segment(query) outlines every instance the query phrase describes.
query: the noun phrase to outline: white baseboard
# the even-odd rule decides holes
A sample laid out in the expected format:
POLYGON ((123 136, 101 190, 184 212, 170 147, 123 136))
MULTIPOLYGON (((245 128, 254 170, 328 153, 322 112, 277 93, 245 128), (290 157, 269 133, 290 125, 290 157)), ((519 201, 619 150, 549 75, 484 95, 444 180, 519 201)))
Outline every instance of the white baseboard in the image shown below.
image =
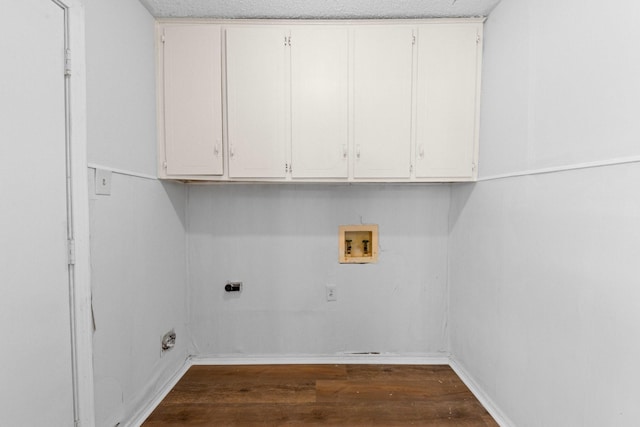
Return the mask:
POLYGON ((343 353, 345 354, 323 355, 227 355, 204 356, 192 357, 191 362, 194 365, 253 365, 286 364, 387 364, 410 365, 449 365, 449 354, 410 354, 406 355, 392 354, 361 354, 343 353))
POLYGON ((167 381, 160 389, 153 399, 146 405, 138 411, 136 413, 129 422, 124 423, 124 427, 139 427, 151 414, 178 382, 192 365, 190 358, 187 358, 183 364, 167 381))
POLYGON ((512 427, 516 425, 499 409, 499 408, 480 386, 475 381, 471 376, 454 357, 450 357, 449 365, 470 390, 478 400, 501 427, 512 427))

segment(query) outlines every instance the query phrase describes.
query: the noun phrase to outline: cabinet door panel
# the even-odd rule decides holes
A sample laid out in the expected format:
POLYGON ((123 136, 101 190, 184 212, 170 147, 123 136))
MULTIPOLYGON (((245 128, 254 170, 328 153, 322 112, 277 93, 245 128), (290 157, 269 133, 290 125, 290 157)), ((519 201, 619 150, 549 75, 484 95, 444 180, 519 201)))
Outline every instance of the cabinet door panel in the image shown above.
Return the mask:
POLYGON ((286 131, 287 115, 287 88, 285 31, 278 27, 241 27, 229 28, 226 33, 227 59, 227 88, 228 110, 229 174, 230 178, 285 178, 286 149, 288 136, 286 131))
POLYGON ((164 27, 164 105, 166 173, 170 175, 221 175, 223 171, 222 142, 221 46, 220 27, 207 25, 182 25, 164 27))
POLYGON ((408 178, 410 174, 410 158, 411 138, 413 35, 412 27, 359 27, 355 29, 354 64, 354 133, 356 155, 354 173, 355 178, 408 178))
POLYGON ((481 26, 465 24, 439 24, 419 27, 418 52, 418 74, 416 176, 420 178, 445 177, 472 178, 474 173, 473 167, 476 138, 476 113, 478 44, 476 39, 481 26))
POLYGON ((292 176, 307 178, 347 178, 348 168, 348 30, 344 28, 296 28, 292 30, 291 62, 292 108, 292 176))

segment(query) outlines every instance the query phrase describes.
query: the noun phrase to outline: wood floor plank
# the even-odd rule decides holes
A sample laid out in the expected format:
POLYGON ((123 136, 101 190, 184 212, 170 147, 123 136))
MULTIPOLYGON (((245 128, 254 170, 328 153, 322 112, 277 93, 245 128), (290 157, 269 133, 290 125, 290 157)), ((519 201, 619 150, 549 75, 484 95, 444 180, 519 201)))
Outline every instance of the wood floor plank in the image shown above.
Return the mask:
POLYGON ((262 382, 279 382, 294 378, 301 380, 332 379, 347 379, 347 365, 239 365, 233 366, 211 365, 196 365, 191 367, 182 379, 188 382, 195 381, 201 381, 206 382, 214 380, 217 382, 235 382, 247 379, 254 381, 258 380, 262 382))
POLYGON ((193 366, 143 424, 145 427, 194 426, 313 426, 317 425, 334 426, 427 426, 496 427, 496 423, 472 394, 448 366, 342 365, 282 365, 274 366, 193 366))
POLYGON ((428 399, 450 398, 454 394, 462 398, 473 395, 466 388, 460 387, 456 384, 440 384, 436 387, 427 383, 388 380, 372 382, 361 380, 356 381, 322 380, 317 382, 317 398, 318 402, 345 401, 363 401, 380 402, 402 400, 418 401, 428 399))
POLYGON ((190 404, 175 410, 160 411, 149 419, 144 425, 145 427, 164 426, 212 426, 297 425, 362 426, 403 426, 407 425, 424 426, 439 426, 478 427, 497 426, 492 420, 488 422, 481 417, 473 416, 482 408, 472 401, 459 402, 451 401, 437 404, 396 402, 390 405, 353 404, 329 403, 293 405, 258 405, 250 408, 246 405, 230 405, 218 406, 203 404, 190 404))
POLYGON ((349 379, 357 380, 359 379, 374 380, 391 378, 395 380, 403 379, 412 380, 447 380, 460 381, 454 371, 447 365, 386 365, 347 365, 346 370, 349 379))
POLYGON ((497 424, 485 421, 482 417, 471 416, 479 410, 473 403, 465 402, 461 405, 455 402, 450 402, 439 407, 423 403, 412 403, 397 402, 392 405, 381 407, 368 404, 349 405, 341 404, 310 404, 274 406, 270 405, 258 405, 250 410, 246 405, 231 405, 217 406, 205 404, 190 404, 173 411, 155 413, 144 425, 145 427, 164 426, 216 426, 293 425, 367 426, 402 426, 406 425, 425 426, 462 426, 477 427, 496 426, 497 424))
POLYGON ((208 403, 215 404, 238 403, 248 403, 252 404, 263 403, 299 403, 316 401, 316 389, 315 382, 307 380, 303 383, 271 384, 259 384, 248 382, 240 382, 232 384, 204 384, 184 386, 171 391, 164 400, 168 403, 208 403))

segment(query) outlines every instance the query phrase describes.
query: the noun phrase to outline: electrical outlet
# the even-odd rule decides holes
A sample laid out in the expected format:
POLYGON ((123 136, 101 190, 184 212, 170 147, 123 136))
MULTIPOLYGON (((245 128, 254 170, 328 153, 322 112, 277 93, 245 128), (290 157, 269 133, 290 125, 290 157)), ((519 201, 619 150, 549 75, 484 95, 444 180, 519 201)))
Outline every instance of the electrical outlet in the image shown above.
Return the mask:
POLYGON ((337 290, 335 285, 326 285, 326 297, 327 301, 337 301, 337 290))
POLYGON ((111 195, 111 180, 112 172, 108 170, 100 169, 95 169, 95 195, 111 195))

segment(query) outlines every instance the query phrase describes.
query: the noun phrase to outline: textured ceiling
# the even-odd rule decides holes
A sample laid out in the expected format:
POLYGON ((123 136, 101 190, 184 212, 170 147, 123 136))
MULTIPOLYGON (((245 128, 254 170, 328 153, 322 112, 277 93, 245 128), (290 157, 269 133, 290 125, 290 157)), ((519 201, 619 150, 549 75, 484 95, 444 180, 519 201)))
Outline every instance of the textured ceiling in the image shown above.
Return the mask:
POLYGON ((157 18, 179 17, 208 18, 230 19, 277 18, 340 19, 383 18, 421 18, 444 17, 472 17, 487 16, 500 0, 267 0, 139 0, 157 18))

